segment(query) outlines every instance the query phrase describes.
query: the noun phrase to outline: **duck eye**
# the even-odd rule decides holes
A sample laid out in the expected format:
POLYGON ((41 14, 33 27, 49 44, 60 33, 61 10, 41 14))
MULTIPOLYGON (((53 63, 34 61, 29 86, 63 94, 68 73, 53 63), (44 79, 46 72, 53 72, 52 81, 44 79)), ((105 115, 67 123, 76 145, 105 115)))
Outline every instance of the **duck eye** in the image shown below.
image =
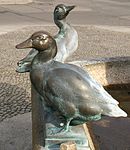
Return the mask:
POLYGON ((63 9, 59 7, 57 8, 56 8, 55 12, 62 12, 63 10, 63 9))
POLYGON ((55 11, 56 13, 60 11, 59 10, 57 7, 55 11))
POLYGON ((64 10, 61 8, 59 8, 59 12, 62 12, 64 10))
POLYGON ((37 37, 36 36, 36 40, 39 40, 41 38, 37 37))
POLYGON ((46 40, 47 37, 45 36, 40 37, 41 40, 46 40))
POLYGON ((31 40, 33 41, 41 39, 38 37, 33 37, 31 40))

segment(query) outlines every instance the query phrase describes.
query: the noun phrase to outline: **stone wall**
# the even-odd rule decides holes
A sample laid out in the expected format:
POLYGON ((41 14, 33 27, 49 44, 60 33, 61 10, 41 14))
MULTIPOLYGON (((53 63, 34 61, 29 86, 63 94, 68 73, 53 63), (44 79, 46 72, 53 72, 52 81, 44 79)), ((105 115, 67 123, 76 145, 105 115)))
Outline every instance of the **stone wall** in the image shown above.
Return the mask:
POLYGON ((34 0, 0 0, 0 4, 24 4, 32 2, 34 0))

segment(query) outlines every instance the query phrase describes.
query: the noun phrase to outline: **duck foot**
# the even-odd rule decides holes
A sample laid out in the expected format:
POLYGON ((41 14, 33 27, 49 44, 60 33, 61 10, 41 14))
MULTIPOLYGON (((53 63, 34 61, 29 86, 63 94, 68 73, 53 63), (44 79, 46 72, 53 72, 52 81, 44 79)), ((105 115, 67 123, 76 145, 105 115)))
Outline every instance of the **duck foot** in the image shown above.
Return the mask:
POLYGON ((47 135, 55 135, 59 133, 63 130, 62 128, 54 127, 48 127, 47 130, 47 135))
POLYGON ((47 135, 58 135, 56 134, 61 135, 71 133, 72 131, 71 132, 71 127, 70 126, 68 127, 59 128, 57 127, 51 127, 47 128, 47 135))

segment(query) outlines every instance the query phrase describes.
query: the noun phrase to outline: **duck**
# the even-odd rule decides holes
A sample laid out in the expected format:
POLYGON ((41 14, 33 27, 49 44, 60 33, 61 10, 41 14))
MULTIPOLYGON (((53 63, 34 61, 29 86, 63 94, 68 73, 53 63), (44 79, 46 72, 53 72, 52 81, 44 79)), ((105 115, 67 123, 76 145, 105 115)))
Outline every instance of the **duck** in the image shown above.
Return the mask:
POLYGON ((37 55, 33 59, 31 64, 30 77, 31 82, 35 89, 38 93, 43 99, 45 108, 48 108, 54 112, 57 112, 58 116, 64 118, 64 125, 62 122, 58 125, 62 127, 62 131, 66 132, 69 131, 69 127, 79 125, 85 123, 89 121, 95 121, 101 119, 102 115, 113 117, 127 117, 127 113, 119 107, 119 102, 112 97, 99 83, 90 76, 88 72, 84 71, 81 67, 71 64, 64 63, 56 61, 55 59, 57 52, 57 45, 55 40, 49 33, 44 31, 43 31, 33 33, 28 39, 21 43, 15 46, 18 49, 33 48, 38 51, 37 55))
MULTIPOLYGON (((70 56, 73 52, 77 50, 78 44, 78 34, 76 30, 68 23, 66 19, 71 10, 72 10, 76 7, 74 5, 70 6, 67 6, 63 4, 60 4, 56 6, 54 10, 54 21, 57 26, 59 29, 58 33, 54 36, 54 40, 55 39, 57 44, 58 50, 56 57, 54 59, 61 62, 64 62, 68 56, 70 56)), ((28 72, 30 71, 31 63, 31 62, 35 56, 38 52, 37 50, 33 49, 27 54, 27 56, 26 57, 20 60, 17 64, 16 72, 23 73, 28 72)))

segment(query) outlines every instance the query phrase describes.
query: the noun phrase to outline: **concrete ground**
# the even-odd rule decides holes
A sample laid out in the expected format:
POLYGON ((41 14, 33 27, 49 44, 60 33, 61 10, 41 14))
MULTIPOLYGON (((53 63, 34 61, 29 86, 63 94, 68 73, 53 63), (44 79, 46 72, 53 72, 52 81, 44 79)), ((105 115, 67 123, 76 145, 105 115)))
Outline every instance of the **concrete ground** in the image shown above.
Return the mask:
POLYGON ((77 6, 74 10, 69 17, 69 19, 71 22, 71 24, 78 25, 94 25, 99 26, 105 28, 107 28, 111 27, 111 29, 120 30, 118 29, 126 31, 129 30, 130 22, 130 4, 129 0, 92 0, 94 1, 88 0, 83 0, 79 1, 75 0, 47 0, 49 1, 43 0, 34 0, 34 2, 33 3, 29 3, 25 5, 0 5, 0 32, 3 33, 23 27, 33 25, 54 25, 53 22, 53 17, 52 13, 54 8, 57 4, 62 3, 69 4, 69 5, 73 4, 77 6))
POLYGON ((52 13, 54 8, 57 4, 65 2, 65 4, 74 4, 78 6, 72 11, 68 18, 69 22, 74 25, 78 32, 79 36, 79 47, 77 51, 68 60, 78 60, 90 58, 94 58, 118 56, 130 56, 130 27, 129 29, 130 21, 130 4, 129 0, 83 0, 79 1, 75 0, 34 0, 33 4, 32 2, 25 5, 0 5, 0 48, 1 53, 0 58, 0 122, 0 138, 0 150, 31 150, 31 120, 30 113, 31 109, 30 96, 30 83, 28 74, 19 74, 15 72, 16 65, 17 61, 24 57, 28 51, 19 51, 14 48, 15 45, 25 39, 35 31, 40 30, 46 30, 54 34, 57 32, 57 28, 55 26, 53 22, 53 17, 52 13))

